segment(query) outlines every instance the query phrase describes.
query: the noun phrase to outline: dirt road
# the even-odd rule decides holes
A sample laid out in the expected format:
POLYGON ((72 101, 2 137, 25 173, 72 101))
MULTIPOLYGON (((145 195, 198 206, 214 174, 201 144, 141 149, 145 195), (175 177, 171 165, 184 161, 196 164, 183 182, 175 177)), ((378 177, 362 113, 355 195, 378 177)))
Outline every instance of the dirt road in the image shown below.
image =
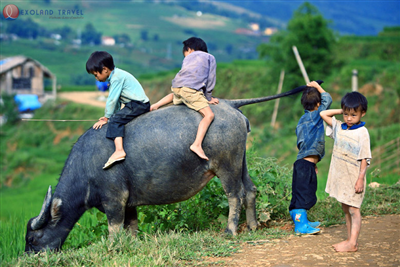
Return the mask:
POLYGON ((284 267, 319 266, 400 266, 400 215, 388 215, 377 217, 363 217, 361 233, 359 239, 359 248, 358 252, 352 253, 339 253, 335 252, 331 245, 346 239, 347 235, 346 225, 333 226, 322 228, 322 234, 303 236, 291 235, 283 239, 267 240, 256 243, 247 243, 242 246, 240 252, 225 258, 209 258, 206 262, 213 266, 261 266, 284 267))
POLYGON ((76 102, 77 103, 86 104, 90 105, 104 108, 106 103, 105 101, 107 96, 108 96, 108 92, 103 93, 99 91, 96 91, 92 92, 68 92, 58 93, 58 97, 64 99, 65 99, 76 102))

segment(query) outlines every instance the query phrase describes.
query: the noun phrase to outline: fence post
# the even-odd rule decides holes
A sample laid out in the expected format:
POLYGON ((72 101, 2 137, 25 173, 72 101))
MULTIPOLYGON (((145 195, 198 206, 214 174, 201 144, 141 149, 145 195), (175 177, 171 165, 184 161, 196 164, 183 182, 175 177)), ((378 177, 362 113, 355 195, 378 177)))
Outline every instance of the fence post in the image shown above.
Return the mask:
POLYGON ((292 46, 293 51, 294 53, 299 66, 302 73, 305 81, 307 85, 310 81, 304 66, 303 64, 300 56, 296 46, 292 46))
POLYGON ((353 69, 352 74, 352 91, 358 91, 358 71, 355 69, 353 69))
MULTIPOLYGON (((274 109, 271 122, 271 126, 274 127, 275 125, 277 115, 279 104, 279 102, 280 98, 278 98, 275 103, 274 109)), ((278 90, 277 94, 280 94, 282 90, 282 88, 285 72, 284 70, 281 70, 280 79, 278 87, 278 90)))

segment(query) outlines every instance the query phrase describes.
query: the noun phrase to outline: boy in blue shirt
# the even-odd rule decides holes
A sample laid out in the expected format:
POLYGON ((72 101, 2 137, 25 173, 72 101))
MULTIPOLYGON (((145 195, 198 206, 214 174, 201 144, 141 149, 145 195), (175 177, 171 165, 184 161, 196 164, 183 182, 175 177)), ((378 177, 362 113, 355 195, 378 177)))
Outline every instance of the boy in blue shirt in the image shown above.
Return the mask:
POLYGON ((114 140, 115 147, 115 151, 104 165, 103 170, 112 167, 114 163, 124 160, 126 156, 123 146, 123 141, 125 125, 136 117, 151 110, 149 100, 140 84, 134 76, 123 70, 115 68, 112 56, 108 53, 104 51, 95 51, 89 58, 86 64, 86 69, 89 74, 93 74, 97 80, 102 82, 106 81, 109 82, 109 95, 106 102, 105 115, 99 119, 99 121, 94 124, 93 128, 97 130, 107 123, 109 124, 106 135, 107 138, 114 140), (121 104, 125 104, 124 108, 121 109, 121 104))
POLYGON ((322 159, 325 153, 324 128, 323 121, 319 113, 329 108, 332 102, 332 98, 320 85, 321 81, 311 81, 305 88, 302 95, 301 102, 305 110, 305 114, 300 119, 296 128, 297 142, 297 146, 299 150, 297 158, 293 168, 292 193, 292 198, 289 208, 290 214, 295 225, 295 232, 303 234, 314 234, 320 231, 317 227, 319 226, 320 222, 309 222, 307 218, 307 211, 315 205, 317 201, 316 193, 317 189, 317 168, 316 164, 322 159))
POLYGON ((151 106, 150 111, 156 110, 162 106, 172 102, 176 105, 183 103, 190 108, 200 113, 203 117, 199 125, 195 141, 190 147, 190 150, 198 155, 201 159, 209 160, 202 147, 202 142, 208 129, 214 118, 214 114, 208 104, 218 104, 220 100, 212 97, 212 92, 214 88, 216 80, 216 62, 214 56, 208 53, 207 45, 202 39, 195 37, 191 37, 183 42, 184 45, 183 50, 184 58, 181 69, 176 75, 172 82, 172 93, 163 98, 159 101, 151 106))

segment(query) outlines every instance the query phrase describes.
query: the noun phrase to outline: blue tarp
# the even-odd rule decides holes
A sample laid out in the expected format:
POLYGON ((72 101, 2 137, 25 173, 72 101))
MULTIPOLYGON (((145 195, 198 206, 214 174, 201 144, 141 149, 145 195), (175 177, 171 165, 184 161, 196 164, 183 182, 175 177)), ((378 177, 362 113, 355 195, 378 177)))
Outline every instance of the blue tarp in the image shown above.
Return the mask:
POLYGON ((32 111, 41 107, 42 106, 38 99, 38 96, 33 94, 22 94, 18 95, 15 95, 14 99, 17 104, 19 111, 21 112, 30 111, 28 110, 32 111))
POLYGON ((96 81, 96 85, 99 91, 104 92, 108 90, 108 82, 104 82, 96 81))

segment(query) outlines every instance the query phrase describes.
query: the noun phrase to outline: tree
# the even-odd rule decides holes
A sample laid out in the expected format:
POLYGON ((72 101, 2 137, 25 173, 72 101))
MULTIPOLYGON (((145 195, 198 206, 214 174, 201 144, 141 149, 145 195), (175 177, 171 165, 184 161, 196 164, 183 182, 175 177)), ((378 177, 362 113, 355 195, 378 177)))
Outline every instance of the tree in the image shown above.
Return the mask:
POLYGON ((130 39, 129 35, 128 35, 125 33, 121 34, 117 34, 113 36, 116 41, 116 43, 121 44, 129 44, 131 43, 131 39, 130 39))
POLYGON ((69 26, 65 25, 63 27, 55 29, 54 32, 55 32, 59 33, 62 37, 63 39, 67 39, 73 34, 73 30, 69 26))
POLYGON ((305 1, 295 12, 286 29, 272 36, 269 44, 262 44, 258 47, 258 51, 261 58, 268 58, 273 66, 274 75, 278 77, 281 69, 285 69, 285 85, 291 88, 305 83, 291 47, 296 46, 299 52, 310 80, 324 79, 330 73, 333 63, 332 48, 335 42, 335 37, 333 31, 328 28, 329 22, 323 18, 316 7, 305 1))
POLYGON ((32 20, 32 19, 29 18, 25 20, 19 19, 15 20, 8 24, 8 28, 7 26, 6 31, 8 33, 16 34, 18 37, 23 38, 29 38, 36 39, 39 35, 42 29, 37 23, 32 20))
POLYGON ((148 31, 147 30, 143 30, 140 32, 141 40, 146 41, 148 40, 148 31))
POLYGON ((91 44, 98 45, 101 43, 101 39, 102 33, 98 32, 97 32, 92 23, 89 23, 85 25, 85 28, 83 32, 82 33, 82 43, 85 44, 91 44))

